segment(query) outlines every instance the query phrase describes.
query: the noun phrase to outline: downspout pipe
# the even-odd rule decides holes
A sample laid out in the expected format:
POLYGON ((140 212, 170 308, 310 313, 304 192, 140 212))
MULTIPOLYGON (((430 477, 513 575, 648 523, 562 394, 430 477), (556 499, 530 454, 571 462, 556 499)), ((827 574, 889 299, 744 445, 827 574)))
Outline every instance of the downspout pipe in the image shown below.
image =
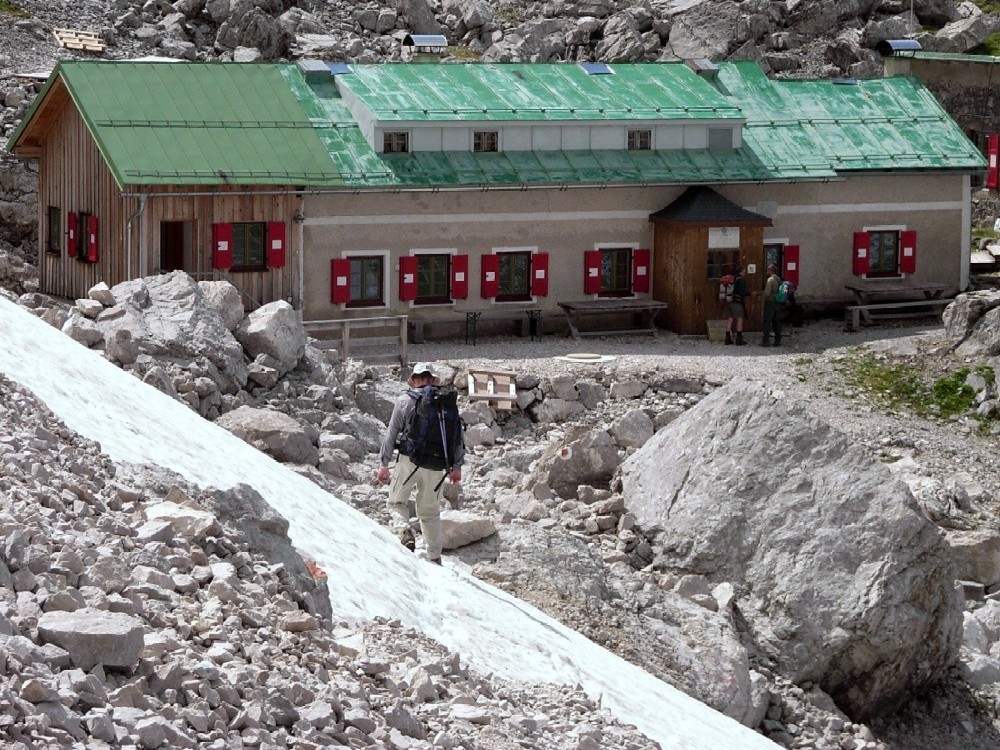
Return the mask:
POLYGON ((126 275, 128 280, 134 279, 136 275, 133 271, 132 246, 133 224, 141 215, 145 210, 147 202, 147 196, 144 194, 137 194, 139 203, 138 207, 134 213, 128 218, 126 226, 126 275))

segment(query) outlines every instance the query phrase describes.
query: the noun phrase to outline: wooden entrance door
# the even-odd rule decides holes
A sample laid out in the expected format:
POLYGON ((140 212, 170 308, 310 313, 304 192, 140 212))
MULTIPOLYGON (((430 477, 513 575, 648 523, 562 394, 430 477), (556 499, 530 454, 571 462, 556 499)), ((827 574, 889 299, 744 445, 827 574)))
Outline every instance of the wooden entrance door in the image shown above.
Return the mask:
POLYGON ((160 225, 160 251, 159 268, 163 273, 178 270, 187 270, 187 261, 190 257, 191 251, 191 238, 193 234, 192 222, 176 221, 162 221, 160 225))

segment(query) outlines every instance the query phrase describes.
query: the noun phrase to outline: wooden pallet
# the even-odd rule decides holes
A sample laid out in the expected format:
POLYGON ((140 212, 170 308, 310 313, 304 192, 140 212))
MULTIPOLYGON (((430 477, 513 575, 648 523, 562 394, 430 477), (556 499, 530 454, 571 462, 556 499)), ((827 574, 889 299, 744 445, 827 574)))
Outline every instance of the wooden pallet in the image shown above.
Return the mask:
POLYGON ((54 29, 53 33, 60 46, 69 49, 93 52, 104 52, 106 49, 106 44, 100 39, 96 33, 69 29, 54 29))
POLYGON ((470 369, 467 376, 468 394, 469 401, 484 401, 495 403, 498 409, 512 410, 517 397, 515 379, 515 372, 501 371, 470 369))

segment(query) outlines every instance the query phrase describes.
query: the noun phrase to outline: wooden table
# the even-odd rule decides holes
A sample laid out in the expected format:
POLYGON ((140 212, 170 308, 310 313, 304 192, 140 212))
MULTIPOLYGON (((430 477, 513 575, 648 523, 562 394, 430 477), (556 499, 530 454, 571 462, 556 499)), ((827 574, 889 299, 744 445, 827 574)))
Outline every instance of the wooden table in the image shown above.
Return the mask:
POLYGON ((891 307, 894 303, 908 307, 932 300, 941 300, 944 293, 953 287, 949 284, 895 280, 888 280, 883 282, 867 280, 844 285, 854 295, 857 311, 865 324, 871 324, 871 308, 891 307))
POLYGON ((575 340, 580 340, 582 336, 587 336, 629 333, 648 333, 657 338, 658 334, 655 323, 657 315, 668 307, 666 303, 650 300, 628 299, 598 299, 570 302, 556 302, 565 314, 571 334, 575 340), (581 318, 585 316, 615 315, 625 313, 640 313, 646 318, 646 325, 640 328, 618 329, 606 329, 590 331, 579 331, 578 324, 581 318))

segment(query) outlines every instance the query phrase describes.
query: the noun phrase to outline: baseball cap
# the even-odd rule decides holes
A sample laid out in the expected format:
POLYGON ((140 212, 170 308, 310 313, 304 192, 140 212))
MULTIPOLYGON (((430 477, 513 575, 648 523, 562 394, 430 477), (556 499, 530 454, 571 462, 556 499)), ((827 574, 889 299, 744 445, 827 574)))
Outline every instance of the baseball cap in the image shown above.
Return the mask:
POLYGON ((429 363, 423 362, 419 362, 414 365, 411 376, 415 376, 427 374, 433 377, 436 376, 434 369, 429 363))

